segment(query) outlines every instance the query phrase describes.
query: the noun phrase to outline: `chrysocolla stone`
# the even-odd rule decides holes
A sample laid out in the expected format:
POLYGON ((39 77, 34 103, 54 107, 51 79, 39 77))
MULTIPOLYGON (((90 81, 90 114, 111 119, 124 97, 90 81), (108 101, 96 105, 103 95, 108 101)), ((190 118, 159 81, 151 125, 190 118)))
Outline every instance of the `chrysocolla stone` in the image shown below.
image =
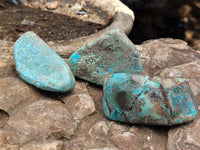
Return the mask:
POLYGON ((25 33, 15 42, 14 49, 14 57, 16 69, 21 78, 25 81, 41 89, 54 92, 65 92, 70 90, 74 88, 75 81, 74 77, 69 67, 65 61, 58 55, 41 39, 34 33, 30 31, 25 33))
POLYGON ((174 125, 183 123, 191 121, 196 118, 198 109, 197 108, 197 104, 189 85, 187 82, 180 78, 173 78, 162 79, 158 77, 155 77, 150 80, 148 76, 144 76, 146 77, 131 74, 120 73, 114 74, 108 76, 105 81, 104 86, 103 109, 106 117, 112 120, 128 123, 138 124, 159 125, 174 125))
POLYGON ((115 29, 106 33, 98 39, 84 46, 73 54, 71 56, 67 61, 69 65, 72 70, 73 74, 77 77, 99 85, 103 85, 104 80, 106 76, 106 75, 116 73, 128 73, 141 74, 142 70, 142 66, 140 56, 140 54, 133 44, 124 33, 116 29, 115 29))

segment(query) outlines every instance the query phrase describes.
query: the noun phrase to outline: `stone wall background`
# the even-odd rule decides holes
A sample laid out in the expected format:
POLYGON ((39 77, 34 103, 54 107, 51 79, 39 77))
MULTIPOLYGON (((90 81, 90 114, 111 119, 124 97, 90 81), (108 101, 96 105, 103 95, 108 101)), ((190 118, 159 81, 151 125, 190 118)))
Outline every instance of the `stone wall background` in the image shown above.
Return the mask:
MULTIPOLYGON (((200 149, 199 140, 200 136, 199 131, 200 127, 199 122, 199 117, 193 122, 183 125, 173 127, 149 126, 130 125, 118 123, 105 119, 102 108, 102 97, 103 95, 102 88, 80 80, 76 81, 75 89, 71 93, 63 94, 56 94, 42 91, 23 82, 18 76, 15 71, 12 53, 13 46, 13 42, 0 41, 0 70, 1 74, 0 79, 0 139, 0 147, 6 149, 21 149, 25 150, 32 149, 44 149, 51 148, 57 150, 77 150, 81 149, 110 150, 121 150, 152 149, 156 150, 165 149, 167 150, 178 149, 176 150, 189 148, 193 150, 200 149)), ((143 65, 143 75, 167 77, 181 77, 185 79, 189 82, 193 92, 199 104, 200 89, 199 84, 199 53, 195 51, 183 41, 167 38, 169 39, 159 39, 147 41, 140 45, 136 45, 137 49, 140 51, 143 65)))

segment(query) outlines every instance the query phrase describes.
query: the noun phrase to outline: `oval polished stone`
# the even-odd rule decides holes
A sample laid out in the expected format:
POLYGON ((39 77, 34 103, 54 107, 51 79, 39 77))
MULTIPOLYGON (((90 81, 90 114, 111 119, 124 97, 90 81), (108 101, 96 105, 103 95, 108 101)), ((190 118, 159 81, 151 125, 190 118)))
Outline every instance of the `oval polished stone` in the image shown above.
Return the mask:
POLYGON ((112 120, 128 123, 138 124, 159 125, 174 125, 183 123, 191 121, 196 118, 198 112, 196 101, 188 83, 180 78, 170 78, 162 79, 158 77, 151 78, 150 80, 148 76, 144 76, 146 77, 130 74, 121 73, 109 75, 106 79, 104 86, 103 109, 106 117, 112 120))
POLYGON ((109 74, 118 73, 124 72, 122 73, 127 73, 141 74, 142 72, 142 65, 139 51, 136 49, 134 45, 128 38, 124 33, 116 29, 107 32, 102 36, 98 39, 84 46, 73 54, 71 56, 67 61, 75 77, 76 76, 77 77, 99 85, 103 86, 104 81, 105 77, 109 74))
POLYGON ((27 82, 35 86, 40 89, 47 90, 45 91, 60 92, 65 92, 70 90, 74 88, 75 81, 74 77, 69 67, 65 61, 55 52, 41 39, 34 33, 30 31, 25 33, 15 42, 14 49, 14 58, 15 62, 16 70, 22 79, 27 82))

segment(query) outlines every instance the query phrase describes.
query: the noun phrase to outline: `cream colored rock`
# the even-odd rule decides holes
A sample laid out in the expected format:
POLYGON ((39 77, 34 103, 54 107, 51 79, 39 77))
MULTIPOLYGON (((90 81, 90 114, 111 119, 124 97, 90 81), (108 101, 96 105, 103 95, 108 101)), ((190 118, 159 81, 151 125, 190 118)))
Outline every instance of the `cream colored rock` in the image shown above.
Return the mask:
POLYGON ((19 147, 16 145, 5 144, 1 144, 0 146, 1 150, 19 150, 19 147))
POLYGON ((109 132, 109 128, 106 121, 98 121, 99 119, 95 117, 91 119, 90 119, 92 123, 95 119, 96 121, 91 127, 86 129, 86 128, 81 125, 79 128, 79 133, 77 133, 77 137, 69 142, 66 141, 63 146, 65 150, 86 150, 107 150, 117 150, 117 149, 114 144, 110 141, 108 136, 109 132))
POLYGON ((15 112, 18 108, 21 109, 22 105, 31 103, 38 100, 39 98, 39 94, 29 85, 23 82, 22 80, 15 77, 10 77, 6 78, 0 79, 0 109, 5 111, 10 115, 15 112))
POLYGON ((66 99, 68 99, 66 102, 65 101, 66 105, 70 111, 74 119, 79 120, 94 113, 95 111, 96 110, 94 101, 92 99, 88 94, 84 93, 79 93, 81 94, 74 95, 69 98, 66 99))
POLYGON ((9 42, 4 40, 0 40, 0 78, 11 76, 12 76, 16 75, 14 63, 13 54, 13 47, 14 43, 13 42, 9 42))
POLYGON ((13 58, 9 58, 11 59, 6 59, 0 60, 0 78, 11 76, 12 76, 16 75, 14 63, 13 58))
POLYGON ((28 144, 20 148, 20 150, 62 150, 62 141, 55 141, 51 142, 44 142, 40 143, 36 142, 34 143, 28 144))
POLYGON ((168 142, 167 146, 168 150, 199 150, 200 148, 200 118, 199 116, 196 120, 189 124, 184 125, 170 130, 168 133, 168 142))
POLYGON ((36 102, 29 105, 21 109, 21 111, 17 112, 15 115, 11 116, 8 122, 8 129, 13 130, 20 135, 19 136, 20 143, 24 143, 35 139, 43 139, 51 137, 61 138, 60 137, 70 138, 71 135, 73 135, 75 130, 77 126, 74 121, 69 111, 68 110, 62 103, 58 102, 43 100, 36 102))
POLYGON ((88 134, 91 136, 89 137, 96 138, 106 138, 108 134, 109 129, 107 125, 106 126, 106 122, 102 121, 98 122, 91 127, 88 134))
POLYGON ((116 148, 108 147, 105 147, 101 148, 89 149, 90 150, 119 150, 116 148))
POLYGON ((48 9, 52 10, 58 8, 59 4, 59 2, 57 1, 52 1, 54 2, 50 2, 46 3, 47 10, 48 9))
POLYGON ((187 63, 186 63, 172 67, 168 67, 160 72, 160 76, 165 77, 176 77, 188 79, 196 79, 200 78, 200 60, 196 61, 194 61, 187 63))
POLYGON ((124 150, 128 149, 133 150, 147 150, 165 150, 166 145, 167 141, 167 130, 169 130, 165 127, 159 127, 153 128, 146 126, 134 126, 130 127, 130 126, 124 124, 120 124, 115 122, 112 122, 108 125, 109 129, 109 138, 119 150, 124 150))
POLYGON ((108 126, 110 130, 110 136, 117 134, 121 134, 127 131, 129 131, 129 127, 119 124, 117 122, 111 121, 113 122, 110 122, 108 126))
POLYGON ((13 53, 14 42, 10 42, 5 39, 6 40, 0 40, 0 49, 1 49, 0 53, 1 57, 4 56, 12 55, 13 53))
POLYGON ((75 105, 74 107, 74 111, 71 113, 73 113, 75 118, 80 119, 84 118, 85 117, 90 115, 95 112, 96 109, 95 106, 94 102, 91 97, 87 94, 78 94, 79 99, 75 105))
POLYGON ((166 67, 170 67, 178 65, 185 63, 188 63, 192 61, 198 61, 200 58, 200 57, 199 53, 195 52, 192 48, 187 45, 187 43, 181 40, 176 40, 168 38, 169 39, 165 38, 167 39, 162 39, 150 40, 143 43, 142 45, 138 46, 137 47, 141 54, 142 61, 143 67, 143 74, 146 75, 154 75, 154 73, 166 67))
POLYGON ((121 134, 116 134, 114 135, 110 138, 111 140, 114 144, 115 145, 116 145, 118 149, 123 150, 135 150, 136 148, 136 143, 140 142, 136 140, 137 138, 137 136, 133 133, 129 132, 125 132, 121 134))
POLYGON ((3 150, 18 150, 18 144, 17 146, 18 142, 18 139, 16 135, 14 134, 16 133, 7 132, 9 131, 0 130, 0 149, 3 150))
POLYGON ((82 8, 81 4, 77 3, 75 3, 70 9, 75 12, 76 12, 82 9, 82 8))

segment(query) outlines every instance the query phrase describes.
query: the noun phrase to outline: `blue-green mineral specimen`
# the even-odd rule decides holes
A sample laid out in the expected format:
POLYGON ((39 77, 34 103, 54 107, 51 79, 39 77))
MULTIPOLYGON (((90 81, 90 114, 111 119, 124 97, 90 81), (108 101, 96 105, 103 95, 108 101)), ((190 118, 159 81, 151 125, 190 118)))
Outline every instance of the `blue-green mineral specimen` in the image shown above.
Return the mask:
POLYGON ((67 61, 69 65, 72 70, 73 74, 77 77, 99 85, 103 85, 106 75, 116 73, 127 73, 141 74, 142 70, 142 66, 140 56, 140 54, 133 44, 124 33, 116 29, 109 31, 102 36, 98 39, 84 46, 80 49, 75 52, 67 61))
POLYGON ((107 76, 104 86, 103 109, 106 117, 112 120, 128 123, 138 124, 157 125, 174 125, 183 123, 191 121, 196 118, 197 114, 197 106, 196 101, 193 94, 190 89, 189 83, 180 78, 174 78, 162 79, 158 77, 154 77, 150 81, 148 76, 145 77, 131 74, 118 73, 107 76))
POLYGON ((14 49, 14 57, 16 69, 21 78, 25 81, 41 89, 54 92, 65 92, 70 90, 74 88, 75 81, 74 77, 69 67, 65 61, 58 55, 41 39, 34 33, 30 31, 25 33, 15 42, 14 49))

